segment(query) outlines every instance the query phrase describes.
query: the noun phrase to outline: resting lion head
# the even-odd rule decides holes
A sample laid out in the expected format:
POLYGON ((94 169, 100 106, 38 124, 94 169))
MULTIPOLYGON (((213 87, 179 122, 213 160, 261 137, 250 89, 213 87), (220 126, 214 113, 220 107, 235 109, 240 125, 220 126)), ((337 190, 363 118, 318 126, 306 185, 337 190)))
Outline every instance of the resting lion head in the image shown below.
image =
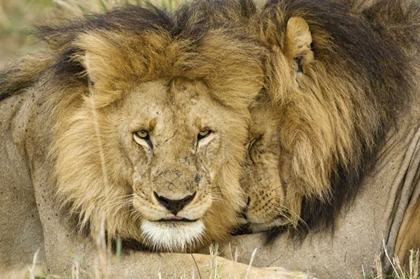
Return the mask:
MULTIPOLYGON (((386 30, 382 21, 370 22, 368 16, 354 16, 347 5, 329 1, 292 1, 282 0, 269 3, 249 21, 254 34, 269 45, 271 57, 267 67, 266 87, 251 110, 253 120, 248 161, 242 182, 245 191, 249 194, 248 207, 245 213, 253 231, 274 229, 280 231, 290 228, 300 234, 311 229, 330 227, 343 207, 355 197, 364 176, 376 162, 377 153, 388 130, 395 122, 399 114, 407 108, 413 89, 414 68, 408 54, 418 38, 407 30, 404 36, 386 30)), ((384 4, 381 8, 393 10, 384 4)))
POLYGON ((54 64, 48 68, 53 72, 54 84, 48 79, 44 88, 51 93, 50 107, 56 120, 53 132, 53 147, 49 155, 55 163, 54 175, 57 197, 69 215, 76 218, 78 226, 96 233, 103 225, 109 237, 133 240, 155 250, 178 251, 191 250, 207 243, 225 239, 238 221, 237 213, 246 205, 240 184, 241 166, 245 156, 250 118, 248 107, 261 88, 263 76, 262 63, 265 51, 254 39, 232 35, 222 28, 208 30, 203 26, 182 26, 182 16, 170 16, 159 10, 130 7, 62 26, 41 28, 39 32, 51 46, 54 64))

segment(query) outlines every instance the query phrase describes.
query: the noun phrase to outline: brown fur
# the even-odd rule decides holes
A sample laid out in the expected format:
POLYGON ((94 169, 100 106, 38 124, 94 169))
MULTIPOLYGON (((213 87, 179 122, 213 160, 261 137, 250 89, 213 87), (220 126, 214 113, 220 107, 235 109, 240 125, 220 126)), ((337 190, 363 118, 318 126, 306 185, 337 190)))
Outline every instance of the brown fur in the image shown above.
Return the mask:
MULTIPOLYGON (((225 240, 238 221, 237 214, 245 205, 242 190, 239 183, 250 121, 249 105, 263 85, 262 67, 266 51, 254 40, 246 36, 233 36, 223 28, 207 30, 204 25, 186 26, 180 14, 173 17, 156 8, 129 7, 100 15, 94 15, 64 25, 40 27, 37 35, 48 43, 51 50, 24 58, 0 76, 0 94, 2 102, 2 145, 1 162, 7 166, 23 161, 30 174, 14 177, 14 172, 2 173, 2 211, 19 212, 22 205, 32 207, 19 215, 32 214, 35 228, 42 223, 43 236, 35 230, 16 231, 26 224, 26 218, 20 218, 20 224, 7 214, 1 217, 0 239, 23 239, 16 248, 13 241, 1 243, 0 267, 29 259, 45 239, 41 254, 46 254, 50 265, 54 266, 54 240, 57 235, 61 243, 73 239, 73 235, 57 233, 65 227, 75 230, 65 217, 73 219, 80 230, 90 230, 94 238, 103 225, 109 239, 121 238, 139 243, 151 249, 173 251, 192 250, 215 241, 225 240), (159 222, 163 218, 172 218, 177 214, 186 219, 204 221, 204 234, 175 243, 181 236, 168 228, 189 227, 192 222, 159 222), (153 226, 164 226, 159 232, 168 233, 174 242, 158 235, 153 238, 143 231, 142 222, 147 218, 153 226), (16 188, 28 190, 27 198, 12 203, 9 197, 16 188), (165 210, 172 201, 187 199, 182 208, 165 210), (148 138, 139 138, 136 134, 148 132, 148 138), (16 147, 20 155, 10 155, 16 147), (32 238, 24 238, 32 231, 32 238), (57 227, 57 217, 62 224, 57 227), (48 199, 52 194, 56 200, 48 199), (60 207, 65 216, 59 214, 60 207)), ((65 256, 68 248, 64 243, 61 248, 65 256)))
MULTIPOLYGON (((253 232, 269 230, 268 237, 269 242, 281 232, 288 231, 295 235, 303 236, 310 232, 332 227, 339 214, 356 198, 363 178, 375 165, 378 151, 388 130, 410 109, 410 101, 413 94, 418 94, 415 88, 418 69, 419 21, 420 9, 414 1, 335 1, 277 0, 269 1, 259 12, 251 1, 239 1, 218 1, 212 4, 206 3, 200 4, 208 7, 201 10, 201 15, 213 26, 220 24, 222 16, 239 30, 246 29, 248 33, 266 43, 272 55, 266 67, 266 88, 260 95, 251 110, 253 121, 249 151, 249 158, 242 184, 249 196, 246 216, 253 232)), ((410 232, 419 226, 418 222, 409 229, 401 228, 400 238, 406 235, 417 244, 419 238, 410 232)), ((406 254, 408 246, 401 253, 406 254)))
MULTIPOLYGON (((254 140, 250 149, 252 162, 244 180, 245 189, 250 193, 250 206, 247 213, 257 230, 275 227, 282 232, 289 222, 294 226, 291 231, 298 234, 332 225, 344 206, 356 198, 359 187, 365 175, 375 165, 378 151, 382 145, 386 133, 398 120, 399 116, 409 110, 412 94, 417 94, 415 78, 418 66, 419 22, 420 8, 412 1, 383 2, 365 7, 360 15, 352 14, 351 9, 357 10, 355 4, 343 4, 326 1, 271 1, 262 10, 257 21, 261 31, 259 35, 272 46, 273 58, 269 67, 267 84, 268 100, 260 102, 251 110, 255 124, 252 132, 254 140), (256 180, 254 176, 261 177, 264 172, 269 178, 256 180), (281 181, 275 178, 278 171, 281 181), (277 122, 277 127, 273 126, 272 121, 277 122)), ((409 237, 413 242, 418 248, 418 237, 409 232, 409 237)), ((403 237, 407 231, 402 227, 399 234, 403 237)), ((406 246, 404 251, 399 251, 401 258, 408 251, 406 246)))
MULTIPOLYGON (((204 184, 200 184, 196 197, 191 206, 199 207, 214 201, 204 218, 208 233, 191 247, 204 244, 211 240, 224 240, 230 227, 235 225, 236 213, 242 206, 240 189, 235 185, 240 173, 239 166, 243 156, 243 142, 246 138, 247 116, 246 110, 253 96, 253 92, 258 92, 261 75, 258 58, 263 51, 249 41, 239 43, 244 52, 226 51, 221 61, 235 68, 223 67, 214 58, 223 46, 234 45, 223 40, 222 31, 213 30, 199 38, 191 37, 186 27, 182 31, 170 30, 171 26, 157 26, 155 31, 147 26, 142 30, 130 30, 131 26, 118 26, 118 33, 100 28, 80 35, 73 31, 77 37, 60 48, 76 50, 70 57, 74 64, 84 68, 93 85, 89 96, 86 82, 53 103, 54 107, 71 106, 72 110, 58 110, 54 147, 52 155, 56 160, 58 195, 62 203, 70 205, 70 211, 79 215, 81 225, 99 226, 101 216, 105 213, 106 229, 110 236, 120 235, 124 238, 132 238, 153 248, 155 244, 149 243, 139 228, 139 222, 151 206, 161 206, 153 197, 153 192, 178 200, 185 196, 194 194, 193 190, 188 191, 181 185, 175 185, 177 193, 171 193, 159 188, 161 183, 172 183, 174 178, 168 177, 161 181, 153 177, 161 172, 168 176, 173 171, 186 172, 185 177, 174 183, 185 183, 194 185, 194 176, 199 176, 204 184), (137 110, 141 111, 140 115, 158 124, 131 124, 152 132, 154 125, 162 126, 164 122, 173 125, 174 132, 158 130, 169 129, 165 126, 156 128, 156 137, 163 137, 154 139, 154 159, 146 159, 150 154, 138 154, 145 159, 125 158, 135 151, 129 149, 121 154, 121 144, 115 141, 124 130, 115 129, 120 121, 137 110), (211 147, 204 156, 215 156, 223 148, 226 158, 221 160, 200 158, 201 154, 189 155, 191 132, 183 127, 197 124, 199 129, 210 129, 219 134, 218 147, 211 147), (156 113, 162 113, 156 118, 151 118, 152 111, 146 107, 138 108, 131 103, 146 102, 152 107, 157 103, 156 113), (137 87, 147 92, 137 97, 130 97, 128 93, 137 87), (154 90, 168 91, 175 95, 160 99, 154 90), (171 133, 175 133, 171 147, 162 146, 159 152, 159 145, 164 144, 165 136, 170 141, 171 133), (186 115, 172 122, 172 111, 181 111, 186 115), (180 159, 186 157, 187 167, 177 165, 180 159), (230 214, 226 214, 225 196, 229 201, 230 214), (80 169, 85 169, 89 175, 79 176, 80 169), (161 110, 174 101, 170 111, 161 110), (190 159, 196 165, 194 170, 188 166, 190 159), (198 116, 203 110, 209 115, 203 118, 198 116), (211 103, 210 107, 200 106, 200 102, 211 103), (236 143, 228 143, 228 138, 237 138, 236 143), (205 160, 204 166, 200 165, 196 160, 205 160), (221 128, 220 123, 231 127, 227 129, 221 128), (240 71, 236 70, 238 63, 242 65, 240 71), (92 185, 91 189, 79 185, 92 185), (92 107, 97 108, 97 112, 92 113, 92 107), (220 115, 219 120, 210 115, 220 115), (106 184, 105 189, 96 186, 106 184), (103 159, 96 154, 104 153, 103 159), (96 134, 95 130, 100 131, 100 137, 96 134), (142 88, 143 83, 151 85, 142 88), (131 202, 137 209, 131 209, 131 202), (130 98, 132 102, 123 101, 130 98), (224 218, 219 217, 223 211, 224 218), (175 35, 170 32, 181 32, 175 35), (96 200, 99 204, 91 204, 96 200)), ((58 28, 53 35, 62 31, 58 28)))
POLYGON ((409 208, 405 214, 401 227, 398 234, 397 241, 395 245, 396 256, 399 260, 402 266, 407 267, 411 266, 415 267, 415 263, 419 263, 417 258, 410 259, 409 254, 410 256, 409 250, 419 251, 420 247, 419 227, 420 213, 420 199, 417 193, 417 202, 415 199, 415 194, 414 197, 413 208, 409 208))
POLYGON ((410 62, 403 49, 389 43, 392 39, 392 34, 378 34, 365 19, 349 16, 345 6, 324 1, 315 4, 304 1, 296 1, 287 3, 280 1, 271 3, 261 12, 263 35, 271 44, 280 48, 273 63, 269 84, 269 91, 277 105, 274 112, 280 123, 279 136, 280 147, 283 158, 279 171, 287 173, 288 179, 283 186, 286 191, 286 202, 292 223, 298 224, 298 215, 306 225, 311 226, 322 221, 329 222, 333 220, 344 202, 353 199, 364 173, 375 163, 375 154, 388 127, 394 122, 398 110, 406 104, 410 97, 412 76, 410 62), (393 57, 392 63, 388 63, 383 57, 393 57))

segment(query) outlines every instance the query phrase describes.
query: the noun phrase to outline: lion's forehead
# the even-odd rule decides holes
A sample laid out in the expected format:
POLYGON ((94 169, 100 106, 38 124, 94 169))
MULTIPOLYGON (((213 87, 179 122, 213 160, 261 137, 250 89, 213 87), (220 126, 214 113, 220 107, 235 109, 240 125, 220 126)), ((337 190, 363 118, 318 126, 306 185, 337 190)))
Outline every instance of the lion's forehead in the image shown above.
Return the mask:
POLYGON ((213 127, 208 127, 220 122, 221 113, 224 114, 219 105, 211 98, 208 90, 202 82, 196 81, 180 80, 173 81, 159 80, 147 82, 140 84, 131 90, 124 99, 124 111, 130 115, 131 129, 156 129, 163 128, 167 131, 171 129, 180 133, 184 130, 199 130, 213 127))

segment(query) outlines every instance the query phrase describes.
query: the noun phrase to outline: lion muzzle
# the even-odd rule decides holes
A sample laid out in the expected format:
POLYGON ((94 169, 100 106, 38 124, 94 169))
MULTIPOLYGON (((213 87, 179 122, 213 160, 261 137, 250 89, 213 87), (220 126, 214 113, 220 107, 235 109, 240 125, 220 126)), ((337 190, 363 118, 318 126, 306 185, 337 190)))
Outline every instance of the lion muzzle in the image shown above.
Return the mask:
MULTIPOLYGON (((158 202, 168 210, 176 217, 177 213, 181 210, 193 200, 196 194, 196 192, 195 191, 193 195, 188 195, 182 199, 174 200, 161 196, 160 196, 155 192, 153 192, 154 196, 158 202)), ((175 219, 173 220, 179 220, 177 219, 173 218, 175 219)))

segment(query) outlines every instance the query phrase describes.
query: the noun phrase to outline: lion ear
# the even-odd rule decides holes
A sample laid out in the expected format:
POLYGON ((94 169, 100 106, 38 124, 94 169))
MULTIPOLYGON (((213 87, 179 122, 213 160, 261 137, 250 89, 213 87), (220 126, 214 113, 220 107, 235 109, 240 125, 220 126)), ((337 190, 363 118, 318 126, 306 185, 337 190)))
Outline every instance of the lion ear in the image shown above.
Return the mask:
POLYGON ((113 76, 117 70, 116 69, 119 64, 118 62, 110 63, 108 61, 120 61, 121 53, 117 47, 114 47, 105 34, 97 34, 85 33, 78 36, 77 40, 73 43, 79 51, 77 59, 85 69, 87 76, 92 83, 95 83, 100 80, 105 80, 111 76, 113 76))
POLYGON ((301 73, 304 71, 305 65, 308 65, 314 58, 314 56, 311 48, 312 40, 312 36, 307 22, 303 18, 299 17, 291 17, 287 23, 286 31, 285 56, 295 63, 296 71, 301 73))

